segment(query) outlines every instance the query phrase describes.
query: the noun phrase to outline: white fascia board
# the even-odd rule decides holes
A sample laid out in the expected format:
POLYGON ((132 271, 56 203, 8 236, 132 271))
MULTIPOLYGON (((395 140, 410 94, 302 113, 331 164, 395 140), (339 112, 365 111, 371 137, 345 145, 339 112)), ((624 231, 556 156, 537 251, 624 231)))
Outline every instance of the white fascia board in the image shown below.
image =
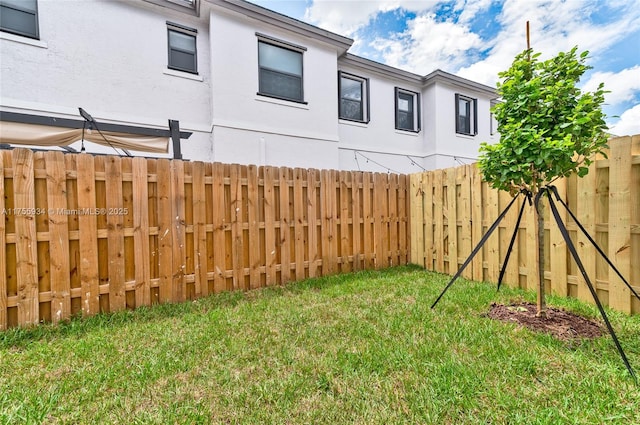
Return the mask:
POLYGON ((338 59, 338 65, 350 66, 381 75, 382 77, 405 81, 414 84, 421 85, 424 78, 417 74, 412 73, 361 57, 353 54, 347 53, 338 59))
POLYGON ((285 30, 332 45, 342 54, 348 50, 353 43, 352 39, 334 33, 309 24, 243 0, 204 0, 213 5, 221 7, 285 30))
POLYGON ((426 87, 439 82, 442 83, 459 87, 463 87, 467 89, 482 93, 493 98, 497 98, 497 93, 495 89, 489 86, 461 77, 446 72, 438 69, 424 77, 424 87, 426 87))

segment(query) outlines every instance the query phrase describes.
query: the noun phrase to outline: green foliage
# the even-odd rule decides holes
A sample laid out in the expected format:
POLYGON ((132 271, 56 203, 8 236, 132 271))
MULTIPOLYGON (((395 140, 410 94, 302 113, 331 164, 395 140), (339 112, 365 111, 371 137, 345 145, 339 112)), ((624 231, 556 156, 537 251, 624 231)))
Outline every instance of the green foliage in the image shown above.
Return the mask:
POLYGON ((577 55, 577 46, 566 53, 562 52, 555 57, 545 61, 538 61, 540 54, 527 49, 516 57, 510 69, 499 74, 502 81, 498 83, 497 88, 501 101, 492 110, 498 123, 498 128, 501 138, 499 143, 491 145, 486 143, 481 144, 479 164, 484 178, 492 187, 514 193, 524 189, 536 194, 541 187, 559 177, 567 176, 575 171, 581 177, 587 174, 592 155, 596 153, 602 153, 607 141, 605 116, 601 109, 606 91, 602 82, 594 93, 582 92, 576 85, 582 76, 590 67, 585 64, 588 52, 577 55))

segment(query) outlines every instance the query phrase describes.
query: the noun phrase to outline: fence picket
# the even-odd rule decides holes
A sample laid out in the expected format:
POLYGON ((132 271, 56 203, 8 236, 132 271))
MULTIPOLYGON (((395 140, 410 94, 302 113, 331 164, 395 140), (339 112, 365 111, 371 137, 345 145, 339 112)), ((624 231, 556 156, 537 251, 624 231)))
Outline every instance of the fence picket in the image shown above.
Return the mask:
POLYGON ((46 162, 47 184, 47 197, 49 224, 49 242, 51 291, 52 295, 51 306, 51 319, 54 324, 69 318, 71 314, 69 255, 68 213, 67 215, 65 159, 62 152, 48 152, 45 156, 46 162))
POLYGON ((132 163, 133 213, 133 234, 135 269, 135 306, 151 305, 150 268, 149 258, 150 254, 149 233, 149 200, 148 195, 147 160, 144 158, 133 158, 132 163))
MULTIPOLYGON (((78 214, 79 245, 81 293, 81 306, 83 314, 92 315, 99 312, 100 294, 98 268, 98 249, 97 218, 95 214, 78 214)), ((79 212, 94 210, 96 206, 96 199, 94 157, 88 154, 80 154, 77 161, 77 169, 83 171, 77 174, 77 199, 79 212)))

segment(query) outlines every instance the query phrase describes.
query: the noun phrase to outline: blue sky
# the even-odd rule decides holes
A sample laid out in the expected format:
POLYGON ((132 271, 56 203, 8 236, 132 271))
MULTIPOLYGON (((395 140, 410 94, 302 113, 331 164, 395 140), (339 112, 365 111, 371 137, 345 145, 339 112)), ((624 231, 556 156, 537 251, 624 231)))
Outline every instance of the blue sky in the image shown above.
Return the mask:
POLYGON ((303 21, 354 39, 350 53, 423 75, 439 69, 492 86, 497 82, 497 73, 508 68, 515 55, 526 48, 525 21, 530 21, 532 47, 546 58, 577 45, 580 51, 590 51, 589 65, 593 67, 583 78, 581 85, 584 90, 593 91, 601 81, 609 92, 604 109, 608 117, 607 121, 613 134, 640 134, 640 0, 456 0, 452 1, 420 0, 250 0, 259 5, 303 21))

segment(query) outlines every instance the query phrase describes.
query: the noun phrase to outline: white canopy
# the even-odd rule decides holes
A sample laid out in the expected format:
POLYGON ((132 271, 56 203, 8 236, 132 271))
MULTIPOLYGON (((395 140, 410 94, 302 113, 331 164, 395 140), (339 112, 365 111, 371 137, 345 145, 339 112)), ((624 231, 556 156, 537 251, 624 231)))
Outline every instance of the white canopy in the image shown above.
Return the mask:
MULTIPOLYGON (((59 127, 3 121, 0 124, 0 143, 39 146, 66 146, 83 139, 83 129, 74 129, 59 127)), ((168 153, 169 141, 168 137, 147 136, 106 131, 99 132, 95 130, 84 130, 84 140, 103 145, 122 149, 158 153, 168 153)))

